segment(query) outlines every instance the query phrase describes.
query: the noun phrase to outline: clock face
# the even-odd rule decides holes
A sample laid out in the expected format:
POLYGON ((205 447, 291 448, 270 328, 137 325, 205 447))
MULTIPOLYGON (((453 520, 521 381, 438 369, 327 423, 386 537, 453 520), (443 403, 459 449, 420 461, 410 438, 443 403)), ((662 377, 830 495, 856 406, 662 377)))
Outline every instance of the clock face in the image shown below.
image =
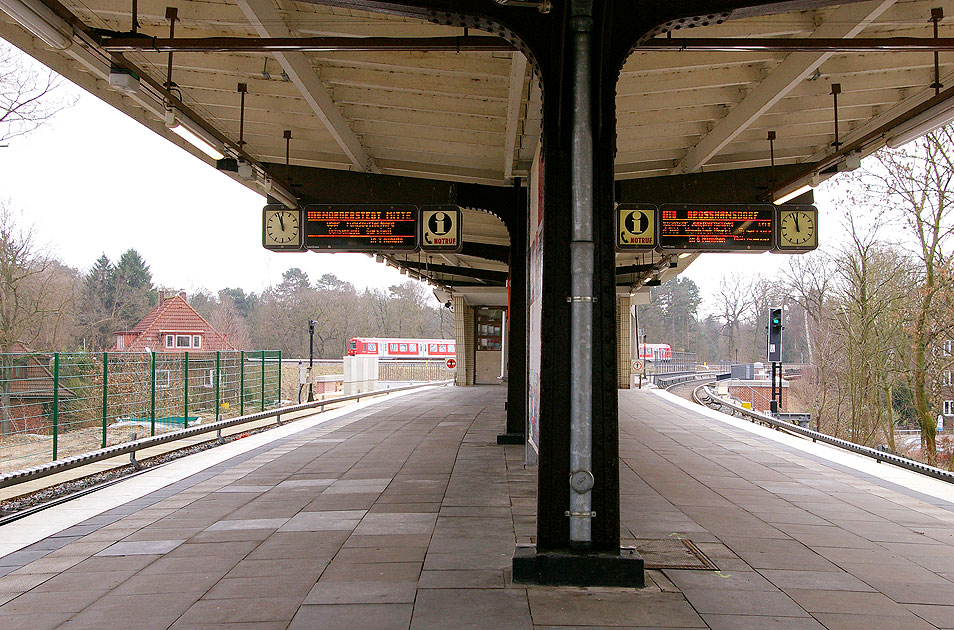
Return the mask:
POLYGON ((300 210, 289 210, 281 207, 277 209, 269 208, 264 209, 263 224, 263 245, 269 249, 276 249, 299 250, 301 245, 301 221, 300 210))
POLYGON ((795 248, 804 249, 817 247, 816 211, 798 210, 782 211, 780 215, 779 234, 779 248, 795 248))

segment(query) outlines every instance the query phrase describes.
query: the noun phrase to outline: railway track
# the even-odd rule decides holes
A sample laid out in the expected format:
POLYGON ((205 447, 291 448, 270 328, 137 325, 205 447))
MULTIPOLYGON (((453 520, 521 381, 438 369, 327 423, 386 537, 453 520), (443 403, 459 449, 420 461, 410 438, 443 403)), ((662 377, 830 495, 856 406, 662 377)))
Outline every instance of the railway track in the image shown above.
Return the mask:
POLYGON ((710 384, 716 381, 716 377, 714 376, 710 378, 689 381, 672 385, 666 388, 667 391, 693 402, 697 402, 693 397, 693 391, 701 385, 710 384))

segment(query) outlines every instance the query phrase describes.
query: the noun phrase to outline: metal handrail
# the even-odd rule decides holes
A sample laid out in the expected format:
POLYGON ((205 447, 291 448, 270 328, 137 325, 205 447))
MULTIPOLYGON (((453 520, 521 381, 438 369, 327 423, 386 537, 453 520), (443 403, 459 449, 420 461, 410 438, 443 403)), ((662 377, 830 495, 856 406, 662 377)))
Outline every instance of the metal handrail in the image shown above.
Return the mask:
POLYGON ((327 405, 381 395, 430 386, 451 384, 452 380, 431 382, 361 393, 304 403, 213 422, 124 443, 24 469, 0 474, 0 488, 8 487, 125 454, 181 439, 215 431, 275 416, 280 424, 282 415, 320 407, 322 412, 327 405))
POLYGON ((954 473, 906 458, 851 442, 783 421, 759 412, 751 410, 714 396, 707 385, 703 384, 693 390, 693 398, 699 405, 710 406, 699 395, 699 390, 705 390, 705 397, 710 401, 714 401, 720 406, 728 407, 734 411, 776 428, 831 445, 887 463, 950 483, 954 483, 954 473))

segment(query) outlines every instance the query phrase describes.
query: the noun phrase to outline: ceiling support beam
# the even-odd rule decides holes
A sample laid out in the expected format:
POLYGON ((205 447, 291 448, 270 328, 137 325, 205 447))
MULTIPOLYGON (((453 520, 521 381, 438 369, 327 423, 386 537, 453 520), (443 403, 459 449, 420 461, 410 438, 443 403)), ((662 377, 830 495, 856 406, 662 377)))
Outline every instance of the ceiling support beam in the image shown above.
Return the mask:
POLYGON ((843 53, 886 52, 916 52, 949 51, 954 50, 954 38, 906 37, 858 38, 848 40, 836 38, 773 38, 693 38, 651 39, 636 48, 640 51, 707 51, 730 52, 820 52, 843 53))
MULTIPOLYGON (((438 273, 444 275, 450 275, 459 276, 499 283, 505 283, 509 277, 509 273, 505 271, 497 271, 437 264, 429 264, 424 262, 410 261, 398 261, 400 265, 410 270, 418 271, 426 275, 432 273, 438 273)), ((441 282, 448 282, 445 278, 441 282)))
MULTIPOLYGON (((103 49, 112 52, 325 52, 337 51, 358 52, 418 52, 506 52, 515 50, 515 46, 503 38, 484 36, 437 37, 280 37, 231 37, 159 38, 122 34, 118 36, 104 38, 103 49)), ((521 53, 514 53, 519 56, 526 60, 521 53)))
MULTIPOLYGON (((358 172, 380 172, 349 124, 339 110, 305 55, 299 52, 275 53, 274 55, 311 108, 334 138, 358 172)), ((256 31, 262 37, 290 38, 292 34, 271 0, 237 0, 238 4, 256 31)))
MULTIPOLYGON (((720 122, 694 146, 670 173, 674 174, 690 173, 698 170, 742 132, 831 57, 833 53, 791 53, 751 92, 726 115, 720 122)), ((816 29, 810 37, 814 39, 853 38, 894 4, 895 0, 877 0, 870 2, 841 6, 832 13, 827 21, 816 29)))
POLYGON ((520 118, 523 92, 526 81, 526 74, 528 62, 526 57, 519 51, 515 51, 512 56, 508 98, 508 106, 505 133, 504 158, 504 179, 508 181, 513 177, 513 169, 517 137, 520 131, 520 118))

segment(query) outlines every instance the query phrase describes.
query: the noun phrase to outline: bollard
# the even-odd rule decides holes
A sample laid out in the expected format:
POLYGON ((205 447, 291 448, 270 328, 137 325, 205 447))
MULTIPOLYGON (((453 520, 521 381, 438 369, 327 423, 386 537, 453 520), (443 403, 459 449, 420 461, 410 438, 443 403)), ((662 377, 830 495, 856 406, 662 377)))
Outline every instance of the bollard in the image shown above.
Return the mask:
MULTIPOLYGON (((139 463, 136 458, 136 453, 134 449, 129 455, 130 464, 132 465, 134 469, 138 471, 140 467, 139 463)), ((131 436, 131 441, 135 442, 138 438, 138 434, 134 432, 131 436)))

